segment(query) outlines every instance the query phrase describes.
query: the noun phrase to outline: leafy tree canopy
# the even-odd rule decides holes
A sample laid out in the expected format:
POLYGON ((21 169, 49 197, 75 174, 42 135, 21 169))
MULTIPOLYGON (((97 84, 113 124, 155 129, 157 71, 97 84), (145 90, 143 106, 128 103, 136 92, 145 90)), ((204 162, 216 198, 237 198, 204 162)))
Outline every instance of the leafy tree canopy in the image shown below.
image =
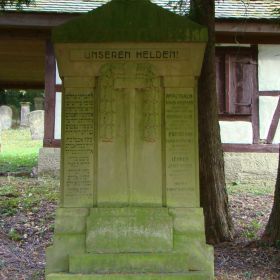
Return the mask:
POLYGON ((28 5, 33 2, 35 1, 33 0, 0 0, 0 9, 4 10, 7 5, 14 6, 19 9, 25 4, 28 5))

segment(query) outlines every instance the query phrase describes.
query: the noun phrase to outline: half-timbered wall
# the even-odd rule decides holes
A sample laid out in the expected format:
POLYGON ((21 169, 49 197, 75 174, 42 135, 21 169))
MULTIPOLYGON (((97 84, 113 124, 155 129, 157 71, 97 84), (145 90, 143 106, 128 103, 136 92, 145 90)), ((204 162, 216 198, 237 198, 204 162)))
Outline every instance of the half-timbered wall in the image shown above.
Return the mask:
POLYGON ((243 47, 240 46, 236 47, 216 47, 216 78, 218 101, 218 106, 220 122, 221 136, 222 143, 241 144, 252 144, 258 142, 258 133, 257 123, 258 115, 256 99, 257 87, 256 83, 257 77, 257 62, 256 47, 243 47))
POLYGON ((280 45, 259 45, 258 62, 258 68, 259 100, 259 107, 260 129, 260 139, 265 143, 280 143, 280 128, 279 124, 280 108, 280 102, 279 98, 280 94, 280 45))

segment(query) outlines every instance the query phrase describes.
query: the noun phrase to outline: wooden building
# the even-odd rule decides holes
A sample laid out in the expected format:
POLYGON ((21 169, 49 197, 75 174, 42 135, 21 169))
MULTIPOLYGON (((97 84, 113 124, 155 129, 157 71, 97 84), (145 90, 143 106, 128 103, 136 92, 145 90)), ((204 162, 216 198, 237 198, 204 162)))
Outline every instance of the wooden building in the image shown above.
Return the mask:
MULTIPOLYGON (((280 138, 279 118, 280 114, 280 80, 276 77, 280 77, 280 25, 275 20, 274 9, 280 6, 280 0, 272 1, 260 0, 252 1, 229 0, 216 2, 216 57, 217 91, 219 103, 219 109, 221 136, 225 152, 244 153, 278 153, 278 145, 280 138)), ((75 0, 58 0, 54 1, 36 0, 36 5, 25 7, 19 11, 12 7, 8 7, 0 16, 0 88, 17 88, 21 89, 40 88, 45 90, 45 127, 44 148, 41 154, 43 162, 49 162, 49 166, 56 166, 59 160, 60 134, 60 111, 62 90, 50 37, 52 28, 88 11, 96 8, 108 1, 102 0, 91 1, 75 0), (54 158, 56 163, 51 163, 54 158)), ((154 2, 168 9, 172 9, 168 0, 154 0, 154 2)))

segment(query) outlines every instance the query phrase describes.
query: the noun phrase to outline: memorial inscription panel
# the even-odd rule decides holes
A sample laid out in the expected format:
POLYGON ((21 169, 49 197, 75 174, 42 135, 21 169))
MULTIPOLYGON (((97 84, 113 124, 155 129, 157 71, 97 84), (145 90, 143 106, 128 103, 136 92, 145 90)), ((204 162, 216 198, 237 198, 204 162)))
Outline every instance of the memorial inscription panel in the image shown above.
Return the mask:
POLYGON ((165 104, 166 144, 166 194, 167 206, 174 207, 193 207, 197 206, 196 176, 196 144, 195 130, 194 97, 194 93, 193 89, 185 88, 176 88, 168 89, 167 87, 165 97, 165 104))
POLYGON ((63 191, 63 205, 71 207, 92 207, 94 202, 93 191, 94 182, 93 175, 94 169, 93 165, 94 149, 94 94, 93 89, 85 88, 69 88, 65 91, 64 100, 64 118, 63 123, 64 135, 63 146, 64 144, 63 173, 64 188, 63 191))

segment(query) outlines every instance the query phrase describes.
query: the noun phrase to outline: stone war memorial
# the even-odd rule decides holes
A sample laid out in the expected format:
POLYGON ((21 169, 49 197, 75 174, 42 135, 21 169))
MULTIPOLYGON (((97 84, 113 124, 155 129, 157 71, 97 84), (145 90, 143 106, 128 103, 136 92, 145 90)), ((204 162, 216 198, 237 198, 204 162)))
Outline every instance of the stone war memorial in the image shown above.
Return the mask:
POLYGON ((207 36, 207 29, 183 17, 175 14, 145 0, 114 0, 85 15, 70 21, 54 29, 53 38, 60 76, 63 82, 62 127, 61 200, 56 213, 54 243, 47 250, 46 280, 198 280, 213 279, 213 247, 206 245, 203 213, 199 199, 197 103, 197 81, 201 68, 207 36))

